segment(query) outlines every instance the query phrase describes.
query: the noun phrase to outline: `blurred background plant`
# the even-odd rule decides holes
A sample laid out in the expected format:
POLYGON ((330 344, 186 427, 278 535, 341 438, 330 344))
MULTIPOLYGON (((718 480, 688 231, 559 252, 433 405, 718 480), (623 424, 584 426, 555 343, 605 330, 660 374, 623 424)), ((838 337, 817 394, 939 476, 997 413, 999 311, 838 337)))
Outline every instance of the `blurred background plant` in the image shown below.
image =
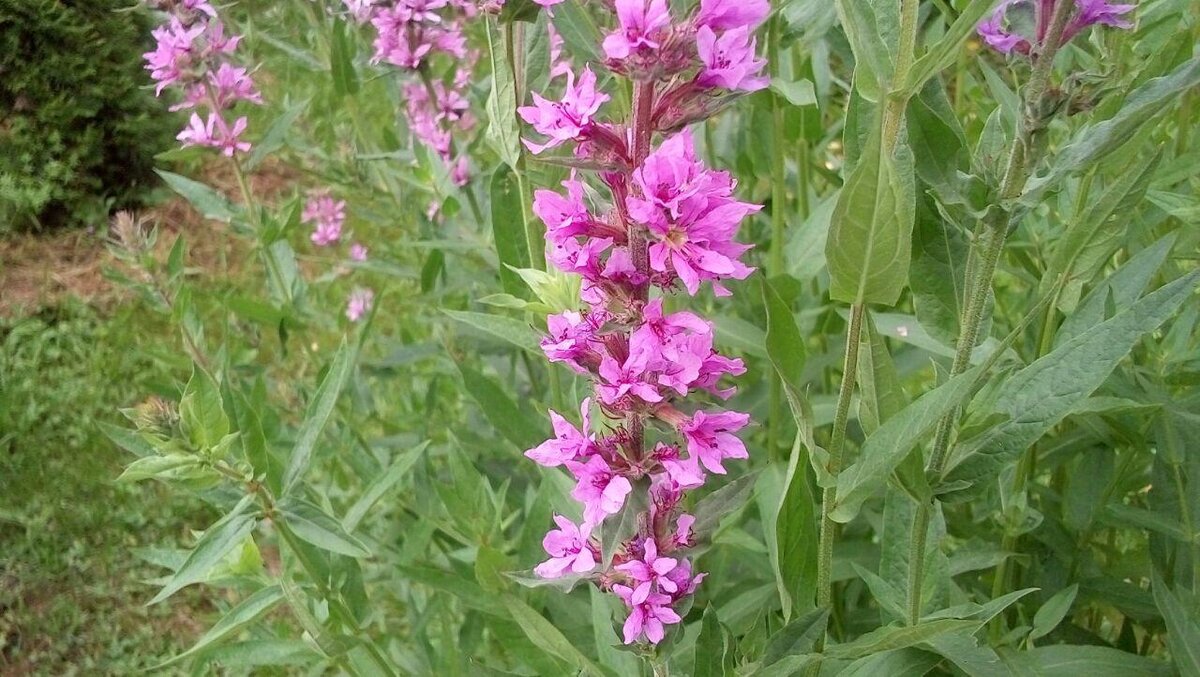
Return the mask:
POLYGON ((148 17, 122 0, 66 3, 55 0, 3 0, 0 4, 0 233, 97 225, 113 209, 143 205, 154 185, 154 155, 170 147, 172 123, 144 86, 141 54, 150 46, 148 17))

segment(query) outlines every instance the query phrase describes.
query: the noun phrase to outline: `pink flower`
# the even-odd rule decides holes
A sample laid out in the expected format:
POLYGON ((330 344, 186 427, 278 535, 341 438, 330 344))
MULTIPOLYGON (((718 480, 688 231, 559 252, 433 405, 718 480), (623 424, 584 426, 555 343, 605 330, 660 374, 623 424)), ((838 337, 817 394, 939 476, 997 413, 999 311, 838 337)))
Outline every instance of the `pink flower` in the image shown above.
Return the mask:
POLYGON ((709 26, 700 26, 697 35, 697 50, 703 66, 695 82, 701 87, 721 87, 728 90, 757 91, 768 86, 769 78, 759 75, 767 61, 755 58, 756 41, 752 36, 749 28, 745 26, 729 30, 718 38, 709 26))
POLYGON ((685 311, 664 315, 663 308, 663 298, 651 299, 642 309, 642 324, 635 329, 631 339, 634 343, 656 351, 666 346, 670 339, 683 333, 688 332, 712 335, 712 325, 693 313, 685 311))
POLYGON ((625 498, 632 490, 632 486, 628 479, 615 473, 605 460, 597 455, 592 455, 586 462, 566 461, 567 466, 577 479, 577 484, 570 496, 584 504, 584 523, 594 526, 600 524, 607 516, 618 513, 624 504, 625 498))
POLYGON ((618 29, 605 37, 602 45, 606 56, 610 59, 619 60, 627 58, 631 54, 646 50, 656 50, 660 45, 661 35, 670 25, 671 20, 665 0, 616 0, 615 7, 619 24, 618 29))
POLYGON ((192 113, 187 127, 176 136, 183 147, 196 146, 205 146, 221 149, 226 156, 231 157, 237 152, 248 152, 251 148, 251 144, 240 140, 240 135, 246 130, 247 118, 243 116, 237 119, 231 129, 220 115, 210 112, 206 120, 202 120, 198 114, 192 113))
POLYGON ((555 515, 554 520, 560 529, 548 531, 543 541, 543 548, 552 557, 539 565, 534 570, 537 575, 543 578, 557 578, 563 576, 568 570, 577 574, 587 573, 596 567, 596 558, 588 541, 592 527, 586 521, 578 527, 563 515, 555 515))
POLYGON ((646 367, 650 356, 645 350, 632 350, 623 363, 619 363, 607 352, 603 355, 599 368, 599 374, 602 380, 598 388, 601 401, 609 405, 615 404, 627 395, 632 395, 648 403, 657 403, 663 399, 654 385, 645 381, 646 367))
POLYGON ((262 105, 263 101, 246 69, 232 66, 227 63, 222 63, 216 72, 209 73, 210 88, 217 107, 222 108, 228 107, 238 100, 243 100, 262 105))
POLYGON ((659 557, 657 553, 657 544, 653 538, 645 538, 643 544, 643 555, 641 559, 631 560, 614 568, 628 574, 639 583, 638 587, 654 585, 658 591, 674 592, 678 589, 675 582, 665 576, 678 565, 677 559, 666 557, 659 557))
POLYGON ((585 398, 581 406, 582 426, 578 429, 554 410, 549 411, 556 437, 547 441, 536 447, 525 452, 525 456, 544 466, 551 467, 560 465, 579 456, 587 456, 595 436, 587 434, 590 427, 590 398, 585 398))
POLYGON ((160 95, 164 88, 183 79, 185 70, 190 67, 195 56, 194 44, 197 38, 204 33, 206 26, 202 21, 189 27, 183 25, 177 17, 172 17, 169 23, 155 29, 152 34, 156 41, 155 50, 142 54, 147 63, 146 69, 151 71, 151 78, 157 81, 156 95, 160 95))
POLYGON ((751 29, 759 25, 766 17, 769 11, 769 5, 767 0, 701 0, 699 12, 696 21, 698 26, 710 28, 714 30, 726 30, 746 27, 751 29))
POLYGON ((371 308, 373 304, 374 294, 372 290, 368 288, 357 288, 353 290, 348 298, 345 316, 352 322, 358 322, 371 308))
POLYGON ((695 522, 695 517, 688 514, 680 514, 677 519, 677 526, 673 541, 676 547, 689 547, 693 543, 692 532, 692 527, 695 522))
POLYGON ((1131 4, 1110 4, 1105 0, 1075 0, 1078 12, 1072 19, 1065 28, 1062 39, 1064 43, 1071 39, 1082 30, 1092 25, 1105 25, 1125 29, 1132 28, 1132 23, 1125 15, 1134 10, 1137 5, 1131 4))
POLYGON ((537 93, 531 93, 535 105, 518 108, 517 113, 539 133, 551 138, 544 144, 539 144, 523 139, 525 145, 535 154, 568 141, 584 140, 595 123, 593 119, 602 104, 610 99, 608 95, 596 92, 596 75, 586 66, 576 86, 574 73, 569 70, 565 73, 567 79, 562 100, 557 102, 549 101, 537 93))
MULTIPOLYGON (((670 595, 672 602, 676 601, 694 593, 699 584, 703 581, 707 574, 701 573, 693 576, 690 562, 686 559, 681 559, 678 566, 673 569, 667 576, 676 586, 676 590, 670 595)), ((687 516, 680 516, 680 520, 687 516)))
POLYGON ((679 429, 686 441, 689 455, 698 459, 711 473, 726 474, 721 462, 726 458, 743 459, 749 457, 745 445, 734 433, 746 426, 749 420, 749 414, 730 411, 722 411, 715 414, 709 414, 703 411, 697 411, 690 420, 686 421, 679 429))
POLYGON ((182 0, 181 5, 187 11, 202 13, 212 18, 217 18, 215 10, 207 0, 182 0))
POLYGON ((1022 53, 1028 53, 1031 47, 1029 41, 1019 34, 1007 32, 1004 26, 1006 14, 1010 6, 1025 0, 1004 0, 997 7, 987 20, 979 24, 977 31, 988 45, 1001 52, 1007 54, 1015 50, 1022 53))
POLYGON ((630 609, 630 614, 623 626, 624 643, 631 644, 644 635, 646 639, 655 644, 661 641, 665 635, 664 625, 679 623, 683 619, 669 606, 671 598, 661 593, 651 593, 648 586, 639 586, 636 590, 624 585, 618 584, 613 586, 613 592, 621 598, 630 609))
POLYGON ((371 18, 375 9, 374 6, 374 0, 343 0, 344 4, 356 23, 363 24, 368 22, 371 18))
POLYGON ((312 242, 318 246, 328 246, 340 239, 345 217, 345 209, 346 203, 342 201, 336 201, 326 193, 313 193, 306 202, 301 215, 301 221, 315 225, 311 238, 312 242))
POLYGON ((598 314, 594 313, 585 318, 581 313, 573 311, 564 311, 563 313, 547 316, 549 335, 542 340, 540 345, 550 362, 565 362, 575 371, 582 374, 588 373, 583 363, 599 362, 595 350, 591 344, 597 340, 596 331, 605 316, 602 312, 598 314))
POLYGON ((349 255, 350 259, 356 262, 365 262, 368 257, 368 248, 360 243, 354 243, 350 246, 349 255))
POLYGON ((543 189, 534 192, 533 211, 546 226, 546 240, 558 246, 569 238, 587 234, 591 231, 594 220, 583 200, 583 184, 575 179, 568 179, 561 184, 568 190, 566 198, 554 191, 543 189))

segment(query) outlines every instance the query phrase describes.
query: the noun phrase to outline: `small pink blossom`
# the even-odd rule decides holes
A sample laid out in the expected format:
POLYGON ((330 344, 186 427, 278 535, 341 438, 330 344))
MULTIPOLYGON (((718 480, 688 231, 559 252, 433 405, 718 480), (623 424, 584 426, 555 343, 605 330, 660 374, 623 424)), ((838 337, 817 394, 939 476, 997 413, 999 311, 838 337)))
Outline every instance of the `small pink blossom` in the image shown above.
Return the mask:
POLYGON ((222 63, 216 71, 209 74, 210 91, 217 107, 222 108, 228 107, 238 100, 242 100, 261 105, 263 100, 260 94, 256 89, 251 77, 245 68, 234 67, 227 63, 222 63))
POLYGON ((630 609, 630 614, 623 626, 624 644, 632 644, 644 635, 647 640, 654 644, 659 643, 665 636, 664 625, 679 623, 683 619, 669 606, 672 598, 660 593, 651 593, 648 586, 640 586, 636 589, 621 584, 613 585, 613 591, 630 609))
POLYGON ((367 260, 369 251, 367 247, 357 242, 351 245, 349 252, 350 259, 356 262, 364 262, 367 260))
POLYGON ((726 458, 741 459, 749 458, 745 445, 734 433, 746 426, 749 421, 749 414, 731 411, 722 411, 714 414, 698 411, 680 427, 680 432, 685 438, 689 455, 697 459, 711 472, 719 474, 726 474, 721 462, 726 458))
POLYGON ((606 36, 602 44, 606 57, 615 60, 622 60, 634 53, 653 50, 659 47, 663 32, 669 28, 671 21, 666 0, 616 0, 615 7, 619 24, 618 29, 606 36))
POLYGON ((752 92, 768 87, 769 78, 759 75, 767 61, 755 58, 756 42, 748 28, 744 26, 729 30, 718 38, 709 26, 701 26, 697 34, 697 50, 703 66, 695 82, 701 87, 720 87, 725 89, 752 92))
POLYGON ((588 541, 592 526, 586 522, 578 526, 562 515, 555 515, 554 520, 560 529, 548 531, 543 541, 543 548, 552 557, 536 567, 534 571, 540 577, 549 579, 561 577, 569 571, 576 574, 588 573, 596 567, 596 557, 588 541))
POLYGON ((567 466, 577 479, 577 485, 570 495, 584 505, 584 522, 593 526, 601 523, 607 516, 618 513, 624 504, 625 498, 632 490, 632 486, 628 479, 615 473, 605 460, 597 455, 592 455, 586 462, 566 461, 567 466))
POLYGON ((353 290, 348 298, 345 316, 352 322, 357 322, 372 308, 374 297, 374 291, 368 288, 358 288, 353 290))
POLYGON ((696 21, 697 25, 710 28, 717 31, 741 28, 748 28, 752 29, 760 24, 766 17, 769 11, 769 5, 767 0, 701 0, 699 12, 696 21))
POLYGON ((550 138, 545 144, 539 144, 523 139, 524 144, 535 154, 568 141, 577 141, 585 138, 594 125, 594 117, 603 103, 609 100, 608 95, 596 92, 596 75, 586 66, 576 86, 574 73, 568 70, 566 74, 566 83, 562 99, 556 102, 546 99, 536 92, 531 94, 535 105, 519 107, 517 113, 539 133, 550 138))
POLYGON ((607 353, 603 355, 599 368, 599 374, 602 380, 598 388, 601 401, 611 406, 628 395, 632 395, 648 403, 661 402, 663 398, 654 385, 645 381, 646 366, 650 356, 646 351, 631 351, 622 364, 607 353))
POLYGON ((326 193, 316 193, 311 195, 305 205, 301 215, 302 222, 309 223, 315 227, 311 237, 312 242, 318 246, 329 246, 340 239, 345 218, 345 202, 334 199, 326 193))
POLYGON ((667 557, 659 557, 657 551, 657 544, 653 538, 645 538, 643 544, 643 554, 641 559, 634 559, 615 567, 618 570, 626 573, 641 586, 649 586, 653 584, 657 590, 665 592, 674 592, 678 589, 676 583, 665 576, 677 566, 678 560, 667 557))
POLYGON ((595 436, 589 435, 591 398, 585 398, 581 406, 582 425, 579 429, 553 410, 549 410, 555 437, 525 452, 525 456, 544 466, 554 467, 581 456, 587 456, 595 436))

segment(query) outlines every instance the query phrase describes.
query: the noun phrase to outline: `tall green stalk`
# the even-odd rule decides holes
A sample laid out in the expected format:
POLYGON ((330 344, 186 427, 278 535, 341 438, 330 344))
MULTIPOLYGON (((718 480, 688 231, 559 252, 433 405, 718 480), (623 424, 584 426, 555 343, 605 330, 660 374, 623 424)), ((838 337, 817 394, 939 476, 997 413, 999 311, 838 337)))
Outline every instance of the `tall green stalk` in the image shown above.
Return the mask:
MULTIPOLYGON (((840 473, 843 461, 846 431, 856 376, 863 321, 866 310, 865 303, 859 301, 851 305, 847 333, 846 348, 829 449, 828 472, 835 477, 840 473)), ((836 484, 831 484, 822 491, 822 511, 818 550, 816 604, 818 608, 830 608, 832 604, 832 564, 834 543, 836 539, 836 524, 830 515, 837 500, 836 484)), ((904 83, 914 59, 919 0, 900 0, 901 21, 899 46, 892 83, 904 83)), ((882 117, 882 151, 890 156, 895 151, 908 98, 899 94, 889 95, 882 117)), ((820 652, 824 649, 825 639, 822 635, 813 650, 820 652)), ((810 676, 818 674, 820 666, 818 662, 807 671, 810 676)))
MULTIPOLYGON (((993 278, 1011 223, 1011 214, 1006 207, 1022 193, 1034 164, 1031 154, 1034 136, 1041 128, 1044 115, 1042 109, 1053 61, 1059 47, 1066 22, 1074 4, 1057 2, 1043 46, 1036 58, 1030 80, 1022 91, 1023 105, 1016 135, 1009 153, 999 191, 999 203, 976 226, 972 246, 976 264, 968 284, 966 303, 960 318, 960 330, 949 379, 966 371, 979 335, 993 278)), ((911 559, 907 609, 908 623, 913 624, 919 621, 922 604, 922 583, 924 576, 924 542, 932 514, 932 506, 923 504, 915 511, 910 540, 910 556, 919 544, 922 548, 916 559, 911 559)), ((939 419, 928 468, 935 483, 944 472, 960 411, 956 409, 939 419)))

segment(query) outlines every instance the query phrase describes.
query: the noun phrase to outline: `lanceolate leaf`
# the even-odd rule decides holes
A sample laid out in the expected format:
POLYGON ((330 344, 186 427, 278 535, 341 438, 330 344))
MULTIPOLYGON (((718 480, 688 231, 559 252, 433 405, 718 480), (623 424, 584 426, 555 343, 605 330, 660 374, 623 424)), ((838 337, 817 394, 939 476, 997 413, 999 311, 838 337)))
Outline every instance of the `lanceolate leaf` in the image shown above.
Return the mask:
POLYGON ((811 652, 818 640, 825 634, 829 613, 829 609, 814 609, 785 626, 775 633, 768 642, 762 661, 762 666, 768 666, 789 655, 802 655, 811 652))
POLYGON ((416 447, 398 455, 387 470, 368 485, 362 492, 359 498, 346 513, 342 520, 342 527, 348 533, 353 533, 362 519, 367 513, 386 493, 407 476, 408 472, 419 458, 429 444, 429 439, 420 443, 416 447))
POLYGON ((1168 645, 1175 663, 1183 675, 1200 674, 1200 622, 1195 614, 1189 614, 1188 609, 1166 585, 1156 570, 1152 570, 1152 588, 1155 602, 1165 620, 1168 633, 1168 645))
POLYGON ((872 654, 914 646, 940 636, 960 631, 973 629, 979 627, 979 623, 974 621, 951 619, 943 619, 923 622, 910 626, 892 626, 880 628, 866 634, 851 642, 830 647, 825 651, 830 658, 855 659, 872 654))
POLYGON ((1003 383, 992 407, 994 413, 1007 416, 1008 420, 967 443, 952 460, 944 479, 950 482, 964 481, 973 484, 996 475, 1002 466, 1016 457, 1098 388, 1141 335, 1155 329, 1164 322, 1193 294, 1200 276, 1197 271, 1176 280, 1149 294, 1112 318, 1077 336, 1015 374, 1003 383))
POLYGON ((537 445, 551 435, 550 431, 519 406, 495 380, 461 362, 458 367, 468 394, 478 403, 488 420, 499 433, 523 451, 537 445))
POLYGON ((279 585, 273 585, 261 589, 247 597, 231 609, 219 620, 189 649, 165 662, 155 666, 155 670, 170 666, 219 644, 255 621, 285 598, 279 585))
POLYGON ((974 31, 984 16, 997 4, 997 0, 972 0, 970 4, 959 13, 955 20, 939 40, 922 56, 914 64, 902 86, 903 91, 911 94, 919 90, 925 82, 952 63, 968 38, 974 31))
POLYGON ((830 278, 830 295, 835 300, 851 303, 875 303, 894 305, 907 281, 913 220, 912 175, 911 155, 902 151, 892 156, 882 150, 879 131, 874 131, 869 138, 860 159, 839 195, 833 214, 826 249, 830 278))
POLYGON ((360 345, 358 341, 349 341, 344 338, 331 363, 326 374, 309 404, 297 441, 293 449, 283 483, 283 490, 286 494, 295 486, 308 468, 321 433, 332 414, 340 393, 350 379, 357 357, 360 345))
POLYGON ((503 602, 509 613, 533 643, 543 650, 561 659, 586 674, 601 677, 605 675, 604 671, 576 648, 555 626, 537 611, 518 598, 512 595, 504 595, 503 602))
POLYGON ((254 528, 257 522, 255 517, 243 512, 250 504, 252 497, 247 496, 238 506, 206 530, 186 559, 155 597, 148 603, 153 604, 165 599, 184 587, 205 580, 212 568, 245 539, 254 528))
POLYGON ((880 24, 875 11, 877 4, 864 0, 837 0, 836 9, 855 56, 855 88, 868 101, 879 102, 885 93, 892 75, 892 59, 884 36, 888 34, 880 24))
POLYGON ((514 169, 518 169, 518 162, 521 154, 520 141, 520 132, 516 116, 517 103, 511 67, 505 55, 505 47, 497 29, 492 20, 488 18, 486 28, 492 74, 492 88, 486 103, 488 122, 486 137, 489 144, 505 164, 514 169))
POLYGON ((512 169, 506 166, 499 166, 493 173, 490 184, 491 206, 490 213, 493 237, 500 264, 499 274, 505 291, 517 297, 525 298, 529 297, 529 288, 513 270, 528 268, 530 264, 525 224, 522 220, 523 209, 521 203, 522 199, 516 177, 512 169))
POLYGON ((158 175, 177 193, 183 197, 206 218, 228 223, 234 219, 237 213, 237 209, 227 198, 208 186, 183 176, 162 170, 155 170, 158 175))
POLYGON ((873 434, 864 444, 858 461, 843 471, 838 478, 838 504, 831 513, 832 519, 844 523, 853 519, 864 501, 880 489, 916 443, 927 438, 940 418, 962 402, 972 390, 978 373, 978 367, 961 374, 922 396, 890 419, 873 434))
POLYGON ((290 497, 279 503, 281 517, 295 534, 303 540, 324 550, 353 557, 368 557, 372 554, 360 541, 343 530, 339 521, 311 502, 290 497))
POLYGON ((446 315, 463 324, 493 336, 525 350, 540 353, 538 335, 529 324, 515 319, 491 314, 468 311, 442 310, 446 315))

